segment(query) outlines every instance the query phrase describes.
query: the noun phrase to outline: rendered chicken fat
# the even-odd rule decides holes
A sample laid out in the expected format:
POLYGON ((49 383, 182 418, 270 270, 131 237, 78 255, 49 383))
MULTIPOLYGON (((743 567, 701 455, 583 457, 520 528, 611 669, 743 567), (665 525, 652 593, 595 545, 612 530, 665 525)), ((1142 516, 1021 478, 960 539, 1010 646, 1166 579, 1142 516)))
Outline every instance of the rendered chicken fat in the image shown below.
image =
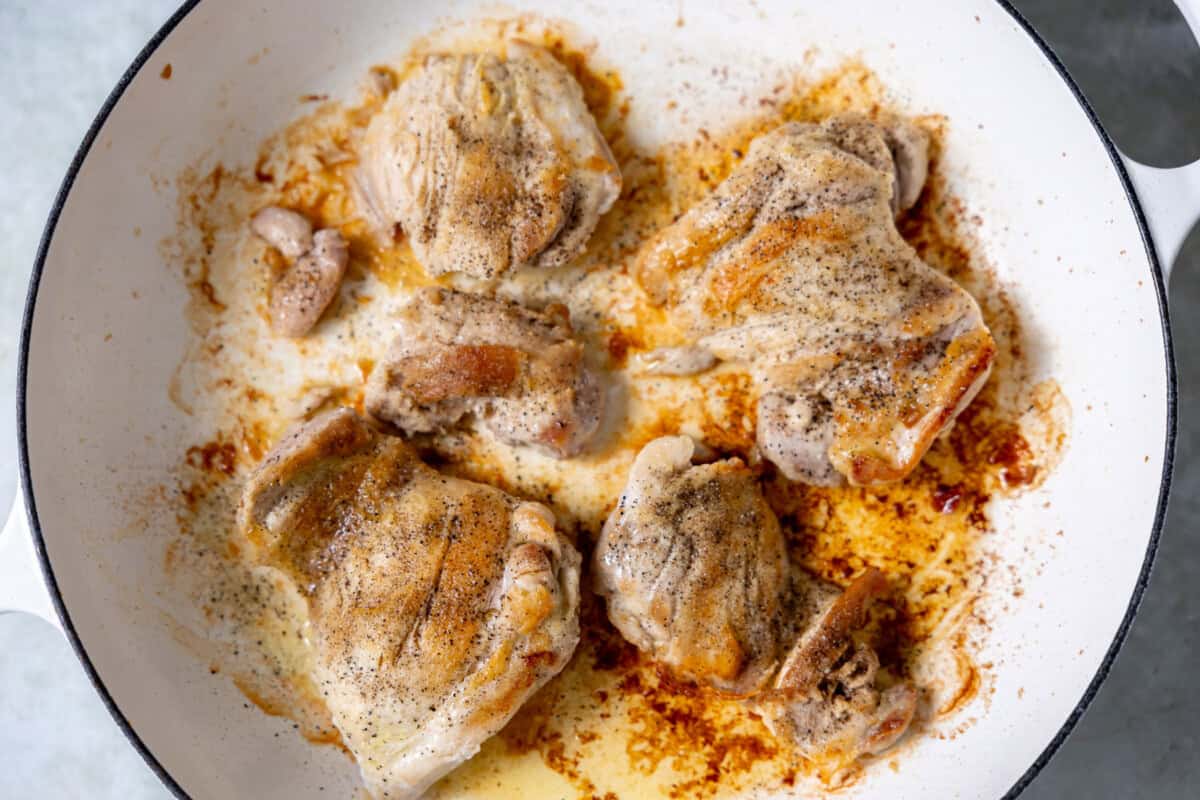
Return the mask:
MULTIPOLYGON (((902 738, 915 716, 918 694, 867 642, 870 604, 904 582, 904 568, 847 538, 835 557, 897 571, 894 584, 869 565, 843 588, 805 572, 760 484, 764 471, 819 487, 903 480, 986 382, 996 348, 976 302, 951 279, 927 266, 896 230, 922 194, 929 171, 930 140, 920 126, 895 116, 842 114, 816 124, 789 122, 732 149, 738 160, 726 180, 681 214, 696 187, 646 192, 636 163, 626 162, 638 184, 622 204, 618 254, 609 224, 579 270, 569 266, 621 192, 622 175, 570 71, 545 48, 510 40, 491 52, 427 53, 404 70, 372 69, 367 103, 357 111, 329 205, 282 199, 348 232, 364 265, 346 304, 317 338, 298 349, 349 371, 331 378, 346 393, 305 400, 297 416, 334 402, 355 402, 371 419, 345 408, 320 414, 287 434, 244 483, 234 543, 256 571, 282 586, 314 633, 304 666, 374 798, 420 798, 505 726, 524 703, 566 666, 579 640, 580 557, 546 506, 511 495, 544 498, 585 535, 607 514, 591 555, 594 587, 617 631, 661 668, 649 704, 693 682, 678 697, 738 699, 715 706, 759 718, 782 746, 764 750, 826 766, 881 752, 902 738), (376 260, 403 259, 405 279, 375 281, 376 260), (507 490, 439 473, 417 456, 435 451, 448 472, 494 482, 507 490), (700 430, 714 446, 673 434, 700 430), (737 437, 711 432, 726 422, 737 437), (588 365, 608 363, 611 377, 588 365)), ((337 228, 318 230, 296 211, 270 205, 252 216, 249 228, 289 261, 269 290, 270 323, 277 334, 303 337, 337 300, 350 247, 337 228)), ((448 778, 446 795, 472 780, 525 756, 517 750, 448 778)), ((556 713, 590 666, 585 656, 557 684, 556 713)), ((588 732, 573 713, 556 740, 588 732)), ((778 481, 775 488, 821 498, 827 493, 778 481)), ((657 160, 659 182, 675 182, 667 160, 657 160)))

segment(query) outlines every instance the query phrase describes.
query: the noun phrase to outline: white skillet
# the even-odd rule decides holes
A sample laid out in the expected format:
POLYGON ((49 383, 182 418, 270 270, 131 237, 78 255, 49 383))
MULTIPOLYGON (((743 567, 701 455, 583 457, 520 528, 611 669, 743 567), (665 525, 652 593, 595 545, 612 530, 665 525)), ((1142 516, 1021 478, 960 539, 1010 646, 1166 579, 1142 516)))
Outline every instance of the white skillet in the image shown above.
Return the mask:
MULTIPOLYGON (((829 3, 823 0, 704 3, 627 0, 581 3, 523 0, 519 9, 573 22, 599 44, 598 57, 618 66, 634 102, 629 124, 650 143, 686 133, 659 110, 686 80, 699 89, 687 95, 691 128, 731 121, 739 92, 768 82, 773 69, 799 67, 806 47, 819 44, 824 62, 856 55, 883 77, 909 112, 944 112, 950 119, 947 159, 953 187, 982 216, 985 253, 1012 287, 1040 372, 1058 379, 1075 413, 1066 457, 1041 490, 996 506, 997 547, 1022 569, 1023 594, 996 613, 980 659, 993 662, 993 688, 953 721, 976 720, 954 738, 923 737, 901 757, 898 771, 877 767, 845 796, 885 798, 993 798, 1018 794, 1060 745, 1103 681, 1145 590, 1165 510, 1175 432, 1175 387, 1163 277, 1200 208, 1200 163, 1175 170, 1152 170, 1121 158, 1062 66, 1011 6, 994 0, 829 3), (722 89, 706 79, 712 66, 729 66, 733 81, 722 89)), ((79 149, 50 216, 31 280, 19 365, 18 422, 22 494, 0 539, 0 608, 31 611, 61 626, 119 726, 173 793, 191 798, 351 797, 357 779, 345 756, 277 732, 287 724, 245 709, 237 691, 182 645, 158 609, 171 598, 156 548, 133 535, 131 494, 162 480, 189 440, 185 421, 164 392, 188 336, 184 288, 158 255, 157 243, 175 230, 174 197, 155 186, 201 156, 245 164, 263 137, 300 112, 295 99, 310 92, 347 97, 371 64, 404 51, 411 40, 446 19, 505 12, 490 4, 377 0, 246 4, 233 0, 192 0, 156 34, 115 88, 79 149)), ((1181 2, 1194 30, 1200 21, 1200 3, 1181 2)), ((167 537, 174 523, 164 519, 151 527, 167 537)))

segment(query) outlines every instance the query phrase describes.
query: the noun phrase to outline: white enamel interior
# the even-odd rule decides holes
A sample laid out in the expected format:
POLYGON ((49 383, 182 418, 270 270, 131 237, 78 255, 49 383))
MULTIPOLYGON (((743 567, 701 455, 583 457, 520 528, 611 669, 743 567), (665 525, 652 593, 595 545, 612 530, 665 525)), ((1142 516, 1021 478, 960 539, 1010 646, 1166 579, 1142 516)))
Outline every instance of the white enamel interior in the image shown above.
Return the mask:
MULTIPOLYGON (((1099 138, 1061 77, 1017 23, 992 0, 830 3, 823 0, 705 3, 616 0, 574 3, 528 0, 519 9, 571 20, 599 45, 598 57, 619 67, 633 101, 630 126, 653 141, 736 118, 738 88, 722 92, 705 80, 712 66, 728 66, 744 87, 767 85, 777 70, 799 67, 807 47, 818 45, 823 63, 857 55, 886 79, 907 111, 945 113, 950 119, 948 158, 957 190, 985 220, 982 232, 989 257, 1012 288, 1040 369, 1060 382, 1075 413, 1068 454, 1044 488, 997 509, 996 547, 1022 569, 1023 596, 994 598, 982 662, 994 661, 992 687, 953 722, 975 721, 953 738, 922 737, 899 756, 897 771, 882 765, 843 797, 999 798, 1052 740, 1086 690, 1123 618, 1144 559, 1158 501, 1167 418, 1167 385, 1160 317, 1145 251, 1118 176, 1099 138), (689 122, 662 111, 667 98, 681 99, 689 122)), ((176 782, 194 798, 353 797, 354 769, 343 754, 303 743, 286 722, 249 709, 230 683, 181 645, 160 610, 173 602, 162 578, 161 548, 174 520, 157 520, 150 535, 133 535, 136 494, 161 481, 189 442, 188 420, 167 401, 166 384, 185 347, 184 287, 159 255, 158 242, 175 230, 175 197, 166 180, 201 156, 246 163, 263 137, 306 109, 296 99, 309 92, 348 96, 366 69, 448 18, 481 14, 479 3, 376 0, 245 4, 234 0, 203 0, 162 43, 117 103, 80 169, 51 243, 36 303, 29 353, 27 430, 33 495, 48 554, 71 621, 100 677, 137 734, 176 782), (158 77, 169 61, 172 80, 158 77)))

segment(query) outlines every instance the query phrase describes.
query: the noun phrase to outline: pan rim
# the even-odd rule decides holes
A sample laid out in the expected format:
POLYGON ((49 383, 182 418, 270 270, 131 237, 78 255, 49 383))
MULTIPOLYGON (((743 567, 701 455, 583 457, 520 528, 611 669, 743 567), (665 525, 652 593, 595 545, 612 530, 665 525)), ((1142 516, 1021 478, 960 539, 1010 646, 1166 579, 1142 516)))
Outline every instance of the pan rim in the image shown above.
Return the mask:
MULTIPOLYGON (((52 206, 36 254, 24 308, 18 356, 16 403, 19 475, 31 533, 42 575, 67 639, 93 687, 124 736, 168 790, 179 800, 192 800, 191 796, 171 775, 126 718, 91 661, 68 612, 47 553, 32 486, 27 433, 27 385, 30 338, 40 282, 51 243, 63 209, 80 171, 103 125, 138 74, 162 44, 201 0, 185 0, 145 45, 106 98, 75 153, 52 206)), ((995 0, 1041 51, 1070 90, 1104 146, 1120 180, 1141 235, 1157 299, 1164 346, 1167 414, 1162 473, 1154 518, 1145 555, 1128 606, 1098 668, 1076 705, 1042 752, 1001 798, 1011 800, 1021 794, 1054 756, 1097 695, 1127 637, 1149 583, 1164 524, 1173 471, 1177 428, 1177 381, 1164 275, 1143 209, 1115 145, 1082 92, 1051 47, 1008 0, 995 0)))

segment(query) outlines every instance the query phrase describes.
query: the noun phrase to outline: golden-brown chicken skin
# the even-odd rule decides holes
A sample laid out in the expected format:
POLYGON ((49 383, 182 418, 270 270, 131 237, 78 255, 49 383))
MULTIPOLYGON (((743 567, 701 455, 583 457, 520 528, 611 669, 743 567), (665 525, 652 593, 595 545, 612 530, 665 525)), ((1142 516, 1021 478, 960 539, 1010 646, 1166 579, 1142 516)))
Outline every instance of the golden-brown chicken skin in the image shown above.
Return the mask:
POLYGON ((637 456, 617 508, 604 525, 593 560, 596 591, 606 598, 609 617, 624 637, 683 678, 707 684, 729 693, 746 694, 760 688, 776 667, 789 572, 783 537, 777 518, 764 499, 753 474, 737 459, 693 465, 694 443, 688 436, 658 438, 645 446, 637 456))
POLYGON ((914 469, 936 437, 975 396, 989 373, 995 347, 975 300, 950 279, 926 265, 896 231, 894 212, 915 200, 924 179, 927 142, 919 128, 896 119, 885 125, 847 114, 819 124, 788 123, 754 140, 745 159, 716 190, 655 237, 637 263, 637 279, 692 341, 684 347, 654 355, 663 372, 687 372, 674 364, 740 362, 753 372, 759 392, 757 440, 762 453, 791 479, 822 485, 882 483, 901 479, 914 469))
POLYGON ((414 798, 473 753, 511 718, 524 701, 566 664, 578 640, 578 553, 556 529, 552 512, 539 504, 520 501, 492 487, 442 475, 425 465, 401 439, 380 433, 352 410, 338 408, 295 429, 268 456, 248 481, 239 511, 239 525, 255 562, 286 577, 307 603, 315 635, 315 681, 349 750, 354 754, 369 789, 379 798, 414 798))
POLYGON ((600 216, 613 205, 621 189, 621 172, 584 101, 582 91, 572 75, 545 49, 520 41, 509 41, 503 53, 449 53, 429 55, 390 97, 366 130, 359 183, 363 212, 387 235, 399 223, 419 260, 431 274, 458 273, 489 281, 518 268, 560 266, 582 251, 600 216))
POLYGON ((508 444, 528 445, 560 459, 577 454, 587 446, 600 425, 605 400, 598 376, 585 363, 583 345, 574 337, 566 308, 556 305, 537 312, 511 301, 440 288, 428 288, 418 292, 396 315, 397 332, 393 345, 371 374, 365 400, 368 412, 410 434, 441 432, 471 417, 508 444))
POLYGON ((866 623, 869 606, 887 587, 879 571, 870 568, 843 591, 790 566, 778 518, 765 500, 757 477, 738 458, 693 464, 698 448, 688 436, 671 436, 650 441, 637 456, 619 504, 607 520, 592 557, 596 592, 605 598, 609 619, 627 640, 682 679, 744 698, 780 739, 803 756, 849 760, 888 748, 906 732, 916 710, 916 691, 910 684, 896 680, 885 686, 876 652, 867 644, 852 637, 866 623))

